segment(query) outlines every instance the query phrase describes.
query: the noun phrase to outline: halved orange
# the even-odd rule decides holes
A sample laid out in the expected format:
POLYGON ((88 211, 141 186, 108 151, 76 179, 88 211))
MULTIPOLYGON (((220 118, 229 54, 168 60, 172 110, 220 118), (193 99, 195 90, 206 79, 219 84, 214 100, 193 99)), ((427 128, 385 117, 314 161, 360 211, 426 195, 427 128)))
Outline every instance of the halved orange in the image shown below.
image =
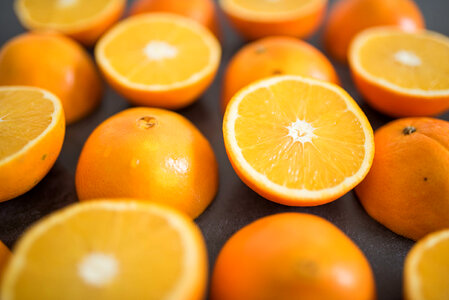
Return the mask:
POLYGON ((161 13, 149 13, 128 18, 114 27, 100 39, 95 50, 95 56, 100 67, 110 84, 122 95, 135 104, 161 107, 174 109, 183 107, 195 101, 213 81, 220 62, 221 49, 217 40, 209 30, 193 20, 173 14, 161 13))
POLYGON ((14 254, 5 271, 0 299, 9 300, 42 299, 50 300, 109 299, 127 299, 132 300, 149 299, 198 300, 203 299, 207 278, 207 258, 205 244, 199 229, 188 217, 171 209, 156 205, 133 202, 128 200, 120 202, 99 201, 73 205, 55 213, 36 224, 21 238, 14 250, 14 254))
POLYGON ((313 34, 318 28, 324 17, 328 0, 219 0, 220 5, 234 27, 245 37, 252 40, 268 36, 276 35, 293 36, 302 38, 313 34))
POLYGON ((15 0, 15 12, 23 26, 31 30, 53 30, 69 36, 86 45, 91 45, 112 25, 120 18, 125 8, 126 0, 15 0))
POLYGON ((63 109, 60 100, 48 91, 33 87, 3 86, 0 90, 0 202, 14 198, 26 192, 36 185, 48 172, 55 162, 60 152, 63 142, 65 131, 65 122, 63 109))
POLYGON ((255 191, 269 200, 283 204, 295 206, 318 205, 333 201, 353 188, 365 177, 372 163, 374 152, 373 131, 365 115, 355 102, 343 89, 333 84, 297 76, 286 75, 263 80, 250 85, 236 94, 228 105, 223 122, 223 132, 227 154, 236 172, 245 183, 255 191))
POLYGON ((449 230, 447 229, 433 233, 418 241, 406 257, 404 269, 404 298, 407 300, 443 300, 448 298, 449 294, 449 230))
POLYGON ((437 115, 449 109, 449 38, 437 33, 429 31, 421 31, 413 33, 401 31, 399 28, 383 27, 366 30, 356 36, 350 47, 349 60, 351 71, 357 87, 368 103, 381 112, 396 117, 437 115))

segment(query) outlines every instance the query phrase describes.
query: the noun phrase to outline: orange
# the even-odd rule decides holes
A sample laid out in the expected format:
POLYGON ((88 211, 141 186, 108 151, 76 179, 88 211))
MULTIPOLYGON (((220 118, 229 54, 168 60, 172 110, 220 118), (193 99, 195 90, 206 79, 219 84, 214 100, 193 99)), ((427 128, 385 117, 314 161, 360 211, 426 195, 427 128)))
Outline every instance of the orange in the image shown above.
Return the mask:
POLYGON ((68 124, 76 121, 90 113, 101 101, 102 87, 101 79, 91 59, 81 46, 72 40, 58 34, 40 33, 25 33, 8 41, 0 51, 0 85, 26 85, 39 87, 48 90, 58 96, 62 102, 68 124))
POLYGON ((219 4, 231 23, 239 33, 246 38, 251 40, 263 37, 275 35, 293 36, 303 38, 312 35, 318 28, 324 17, 327 5, 327 0, 229 0, 219 0, 219 4))
POLYGON ((449 294, 449 287, 448 283, 449 271, 449 230, 446 229, 429 235, 416 243, 406 258, 404 270, 404 295, 406 300, 445 300, 449 294))
POLYGON ((376 151, 372 168, 361 184, 356 188, 356 192, 362 204, 369 215, 382 224, 398 234, 416 240, 433 231, 449 227, 449 167, 449 122, 437 119, 423 118, 411 118, 397 120, 387 124, 376 131, 375 136, 376 151))
POLYGON ((114 27, 100 39, 95 50, 95 55, 98 63, 106 78, 113 87, 126 98, 135 104, 177 109, 188 105, 195 101, 213 81, 220 62, 221 50, 219 43, 210 31, 195 21, 174 14, 156 13, 149 13, 128 18, 114 27))
POLYGON ((367 28, 379 26, 396 26, 405 31, 415 31, 424 28, 425 26, 423 17, 417 5, 411 0, 338 0, 331 9, 325 28, 324 37, 325 48, 332 56, 342 62, 347 62, 347 57, 349 46, 351 41, 358 33, 367 28))
POLYGON ((209 29, 216 37, 220 37, 220 30, 218 20, 218 18, 213 0, 137 0, 131 5, 130 14, 133 15, 152 12, 165 12, 178 14, 193 19, 209 29))
POLYGON ((11 254, 8 248, 0 241, 0 281, 1 281, 4 269, 6 267, 6 263, 7 263, 9 259, 11 254))
POLYGON ((192 217, 198 217, 212 201, 217 191, 218 181, 218 168, 214 153, 208 141, 195 126, 179 114, 161 109, 149 108, 132 108, 119 113, 103 122, 89 137, 81 153, 76 172, 76 187, 80 201, 98 198, 112 198, 131 197, 153 202, 163 203, 179 209, 192 217))
POLYGON ((298 213, 283 213, 262 218, 246 226, 233 235, 226 243, 218 256, 213 272, 211 284, 211 300, 256 300, 265 299, 288 300, 292 299, 303 300, 310 299, 375 300, 375 285, 372 271, 367 260, 361 251, 345 234, 332 224, 324 219, 313 215, 298 213))
POLYGON ((15 12, 23 26, 31 30, 45 30, 56 31, 69 36, 88 46, 92 46, 104 32, 120 18, 125 8, 126 0, 15 0, 15 12))
POLYGON ((51 215, 35 224, 19 241, 14 250, 14 255, 5 271, 1 294, 1 300, 43 299, 48 300, 77 300, 81 299, 112 300, 126 299, 133 300, 148 299, 203 300, 207 278, 207 258, 205 244, 199 229, 188 217, 173 210, 161 206, 132 202, 127 199, 120 202, 101 201, 72 205, 51 215))
POLYGON ((394 28, 376 28, 366 30, 355 38, 352 44, 349 57, 351 70, 356 86, 369 104, 381 112, 395 117, 414 116, 429 116, 439 114, 449 109, 449 56, 449 38, 431 31, 423 31, 416 33, 407 33, 394 28))
POLYGON ((237 52, 230 62, 226 70, 223 82, 223 87, 221 105, 224 112, 227 104, 235 93, 245 86, 255 81, 263 78, 282 74, 299 75, 327 81, 338 84, 339 80, 337 75, 332 65, 328 60, 321 52, 311 45, 297 39, 289 37, 282 37, 268 37, 254 42, 247 45, 237 52))
POLYGON ((248 86, 236 94, 228 105, 223 122, 223 133, 226 150, 231 163, 239 177, 251 188, 265 198, 278 203, 295 206, 309 206, 322 204, 335 200, 349 191, 365 177, 371 165, 374 154, 373 132, 368 120, 356 103, 345 91, 336 85, 321 81, 296 76, 284 75, 259 81, 248 86))
POLYGON ((65 124, 62 106, 58 98, 47 91, 31 87, 24 87, 0 87, 0 202, 9 200, 23 194, 35 186, 48 172, 55 162, 60 152, 63 143, 65 131, 65 124))

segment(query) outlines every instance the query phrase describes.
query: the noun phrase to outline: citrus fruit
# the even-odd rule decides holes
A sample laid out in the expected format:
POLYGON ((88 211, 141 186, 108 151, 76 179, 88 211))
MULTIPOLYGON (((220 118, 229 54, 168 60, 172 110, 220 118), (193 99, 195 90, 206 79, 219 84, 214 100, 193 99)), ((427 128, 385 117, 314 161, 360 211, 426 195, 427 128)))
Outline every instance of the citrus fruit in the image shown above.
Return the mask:
POLYGON ((449 231, 448 229, 433 233, 418 241, 409 253, 406 258, 404 270, 404 295, 406 300, 445 300, 449 294, 449 231))
POLYGON ((0 281, 1 281, 4 269, 6 266, 6 264, 9 259, 11 254, 8 248, 0 241, 0 281))
POLYGON ((365 179, 356 188, 356 192, 363 206, 370 216, 397 234, 416 240, 433 231, 449 227, 449 182, 448 178, 449 170, 449 122, 441 120, 428 118, 408 118, 394 121, 378 129, 375 133, 375 144, 376 150, 372 167, 365 179))
POLYGON ((149 13, 129 18, 116 25, 101 38, 96 47, 95 54, 98 63, 110 84, 120 93, 134 104, 153 106, 175 109, 186 106, 196 100, 213 81, 220 62, 221 49, 217 40, 206 28, 194 21, 174 14, 158 13, 149 13))
POLYGON ((104 32, 120 18, 125 8, 126 0, 15 0, 15 12, 23 26, 31 30, 47 30, 56 31, 69 36, 88 46, 93 45, 104 32))
POLYGON ((48 172, 56 161, 62 147, 65 131, 65 124, 62 106, 58 98, 49 92, 37 88, 12 86, 10 87, 0 87, 0 202, 12 199, 26 192, 36 185, 48 172))
POLYGON ((258 1, 250 0, 219 0, 219 4, 231 23, 240 34, 250 40, 268 36, 276 35, 293 36, 302 38, 312 35, 318 28, 324 17, 327 5, 327 0, 262 0, 258 1))
POLYGON ((102 87, 101 79, 92 60, 80 45, 70 39, 58 34, 42 33, 25 33, 8 41, 0 50, 0 85, 20 85, 35 86, 48 90, 58 96, 64 108, 67 124, 76 121, 90 113, 101 101, 102 87))
POLYGON ((220 30, 218 20, 218 18, 213 0, 191 0, 187 1, 183 0, 137 0, 131 5, 130 14, 133 15, 154 12, 165 12, 178 14, 193 19, 206 27, 218 37, 220 36, 220 30))
POLYGON ((173 210, 158 205, 133 202, 128 200, 119 202, 101 201, 73 205, 59 211, 40 221, 24 234, 14 249, 14 255, 5 271, 1 293, 1 300, 44 299, 48 300, 103 299, 155 299, 187 299, 198 300, 203 299, 207 277, 207 257, 204 241, 200 231, 188 217, 173 210))
POLYGON ((300 213, 283 213, 262 218, 246 226, 233 235, 226 243, 219 254, 213 272, 211 286, 211 300, 248 300, 271 299, 283 300, 298 299, 330 299, 375 300, 375 284, 370 265, 361 251, 347 236, 331 223, 322 218, 312 215, 300 213))
POLYGON ((176 113, 160 109, 150 108, 131 108, 115 115, 105 121, 95 129, 86 142, 80 156, 76 172, 76 187, 80 201, 98 198, 112 198, 129 197, 167 204, 184 212, 192 217, 196 217, 201 214, 213 199, 217 191, 218 181, 218 168, 214 153, 208 141, 195 126, 182 116, 176 113))
POLYGON ((335 58, 342 62, 347 62, 348 49, 351 41, 358 33, 367 28, 379 26, 396 26, 405 31, 415 31, 425 27, 424 20, 418 6, 411 0, 342 0, 336 1, 331 10, 325 27, 324 40, 326 50, 335 58))
POLYGON ((251 188, 264 197, 272 201, 292 206, 319 205, 335 200, 350 190, 364 178, 371 165, 374 153, 373 132, 368 120, 356 103, 345 91, 336 85, 321 81, 296 76, 284 75, 259 81, 248 86, 236 94, 228 105, 223 122, 223 131, 226 150, 231 163, 239 177, 251 188))
POLYGON ((431 31, 423 31, 416 33, 407 33, 394 28, 373 28, 360 33, 354 40, 351 46, 349 59, 351 71, 357 88, 371 106, 383 113, 397 117, 411 116, 409 117, 437 115, 443 112, 449 108, 449 55, 449 38, 431 31))
POLYGON ((223 87, 221 105, 224 112, 227 104, 235 93, 245 86, 257 80, 275 75, 285 74, 298 75, 310 77, 335 83, 339 83, 338 77, 332 65, 324 55, 313 46, 294 38, 293 37, 268 37, 254 42, 247 45, 237 52, 230 62, 226 70, 223 82, 223 87))

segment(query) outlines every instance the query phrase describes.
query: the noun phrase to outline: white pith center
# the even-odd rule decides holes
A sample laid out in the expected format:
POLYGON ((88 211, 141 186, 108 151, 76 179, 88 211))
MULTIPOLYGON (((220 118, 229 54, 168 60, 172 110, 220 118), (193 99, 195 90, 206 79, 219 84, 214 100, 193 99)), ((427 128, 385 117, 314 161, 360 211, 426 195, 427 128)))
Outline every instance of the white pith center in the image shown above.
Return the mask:
POLYGON ((289 132, 288 135, 289 136, 293 139, 293 142, 299 142, 303 144, 307 143, 308 142, 312 142, 312 138, 317 137, 314 133, 315 128, 309 123, 305 121, 297 119, 296 121, 291 123, 287 128, 289 132))
POLYGON ((59 0, 57 5, 60 7, 67 7, 72 6, 79 0, 59 0))
POLYGON ((143 51, 149 60, 153 60, 157 61, 174 58, 176 57, 178 53, 178 49, 174 46, 166 42, 162 41, 150 41, 145 47, 143 51))
POLYGON ((101 287, 108 283, 112 281, 118 273, 119 268, 117 260, 111 255, 106 254, 96 252, 98 253, 91 253, 85 256, 79 264, 78 267, 78 271, 79 275, 83 280, 86 284, 98 287, 101 287))
POLYGON ((420 58, 415 54, 413 52, 404 50, 400 50, 394 54, 394 59, 398 62, 406 66, 414 67, 419 66, 423 63, 422 62, 420 58))

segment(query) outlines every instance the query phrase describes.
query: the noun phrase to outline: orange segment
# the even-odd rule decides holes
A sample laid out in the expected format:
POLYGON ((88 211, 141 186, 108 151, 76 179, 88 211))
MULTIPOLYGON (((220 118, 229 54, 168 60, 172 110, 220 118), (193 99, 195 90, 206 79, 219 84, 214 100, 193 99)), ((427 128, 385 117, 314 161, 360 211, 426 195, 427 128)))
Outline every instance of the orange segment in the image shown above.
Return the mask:
POLYGON ((48 29, 55 30, 73 37, 86 44, 93 44, 99 36, 119 18, 125 8, 126 0, 15 0, 15 9, 18 16, 23 25, 30 29, 48 29))
POLYGON ((243 181, 260 194, 270 200, 287 205, 319 205, 334 200, 348 191, 363 179, 371 166, 374 150, 372 129, 366 117, 351 97, 336 85, 295 76, 280 76, 257 82, 236 94, 228 106, 224 119, 223 128, 226 149, 231 162, 243 181))
POLYGON ((448 275, 449 277, 449 230, 442 230, 429 235, 417 243, 409 253, 405 261, 404 274, 404 295, 406 300, 441 300, 446 299, 449 294, 448 275))
POLYGON ((360 91, 369 103, 382 112, 396 116, 422 116, 438 114, 449 108, 449 55, 449 38, 431 31, 422 31, 415 33, 407 33, 394 28, 377 28, 364 31, 356 37, 351 46, 349 55, 350 65, 355 81, 360 91))
POLYGON ((0 202, 11 199, 24 193, 37 184, 51 168, 58 156, 61 149, 64 137, 65 125, 62 106, 58 98, 49 92, 41 89, 29 87, 0 87, 0 183, 0 202))
POLYGON ((127 201, 121 202, 112 202, 104 201, 76 204, 58 212, 41 221, 25 234, 16 247, 14 255, 6 270, 2 286, 1 297, 5 300, 34 299, 60 300, 79 299, 202 299, 206 287, 207 261, 204 242, 197 226, 185 216, 165 207, 131 202, 127 201))
POLYGON ((219 63, 221 51, 217 40, 206 28, 189 19, 175 15, 159 13, 153 13, 132 17, 122 22, 106 34, 100 41, 96 48, 96 58, 101 68, 111 83, 126 97, 138 104, 173 108, 177 108, 189 104, 206 89, 215 76, 219 63))

